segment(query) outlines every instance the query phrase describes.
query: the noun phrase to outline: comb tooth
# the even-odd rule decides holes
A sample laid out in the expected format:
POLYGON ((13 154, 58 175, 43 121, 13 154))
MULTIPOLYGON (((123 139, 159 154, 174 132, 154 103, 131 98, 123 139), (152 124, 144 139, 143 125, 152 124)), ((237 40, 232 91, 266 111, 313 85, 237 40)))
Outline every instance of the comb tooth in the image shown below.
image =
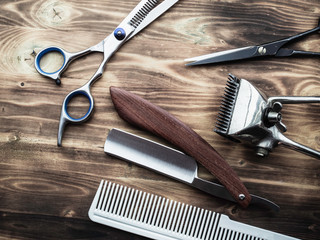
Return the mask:
POLYGON ((125 213, 124 212, 124 217, 127 218, 128 217, 129 209, 130 208, 132 199, 133 197, 134 191, 135 190, 130 188, 130 195, 127 201, 128 201, 128 205, 126 206, 129 206, 129 207, 127 207, 125 213))
POLYGON ((196 228, 199 223, 198 219, 199 215, 201 209, 199 208, 197 208, 197 210, 193 219, 193 225, 192 223, 191 233, 190 231, 189 235, 195 237, 195 231, 198 229, 196 228))
POLYGON ((169 230, 174 231, 176 231, 178 223, 177 224, 178 215, 180 215, 181 208, 180 207, 181 203, 179 201, 176 207, 176 214, 175 212, 174 216, 171 229, 169 230))
POLYGON ((136 190, 134 192, 132 203, 131 201, 129 205, 131 206, 129 212, 128 218, 131 219, 132 219, 132 215, 135 208, 136 200, 139 194, 139 192, 140 191, 136 190))
POLYGON ((177 221, 176 226, 174 230, 174 232, 178 232, 179 233, 181 232, 181 228, 182 224, 180 224, 181 222, 182 217, 183 219, 183 213, 185 209, 185 205, 186 204, 182 203, 179 209, 180 209, 179 214, 177 221))
POLYGON ((107 186, 107 190, 105 194, 105 197, 102 204, 101 209, 102 210, 104 211, 105 210, 105 206, 107 201, 107 199, 109 195, 110 189, 112 185, 112 184, 110 181, 107 186))
POLYGON ((120 199, 123 187, 122 185, 121 185, 118 192, 117 199, 115 201, 113 209, 113 213, 115 214, 118 207, 118 206, 120 199))
POLYGON ((114 193, 116 185, 117 184, 113 183, 111 189, 109 193, 109 196, 105 209, 103 210, 108 211, 109 211, 110 204, 112 204, 113 198, 115 193, 114 193))
MULTIPOLYGON (((159 223, 161 218, 161 214, 165 203, 165 198, 162 198, 162 200, 160 206, 159 212, 158 212, 156 221, 155 226, 159 227, 159 223)), ((160 203, 160 200, 159 201, 160 203)))
POLYGON ((103 185, 103 188, 101 192, 99 200, 97 204, 97 209, 101 209, 102 208, 102 204, 105 198, 105 193, 106 187, 108 183, 106 180, 103 185))
POLYGON ((187 229, 186 235, 189 235, 187 236, 191 235, 191 229, 193 225, 194 221, 193 221, 196 209, 195 205, 192 209, 192 211, 189 219, 188 220, 189 223, 187 229))
MULTIPOLYGON (((152 216, 154 216, 154 214, 153 214, 156 207, 156 204, 158 196, 155 196, 154 199, 151 209, 151 211, 149 215, 148 214, 148 219, 147 224, 151 224, 152 216)), ((153 198, 154 194, 153 196, 152 194, 152 200, 153 198)))
POLYGON ((165 208, 163 212, 162 218, 160 223, 160 227, 165 228, 167 228, 167 226, 170 210, 171 212, 172 203, 172 199, 170 202, 169 199, 167 199, 165 208))
POLYGON ((142 205, 141 203, 141 208, 138 213, 137 220, 141 222, 143 222, 144 216, 146 210, 149 197, 149 194, 146 195, 146 194, 144 191, 142 201, 140 201, 144 204, 142 205), (141 211, 142 208, 142 213, 141 211), (140 214, 141 212, 141 216, 140 214))
POLYGON ((129 22, 129 24, 135 28, 137 28, 139 25, 148 14, 157 4, 158 0, 148 0, 140 9, 129 22))
POLYGON ((160 212, 162 213, 161 216, 160 221, 158 226, 161 228, 163 227, 163 222, 164 222, 167 209, 169 201, 169 200, 168 198, 165 202, 164 207, 160 212))
POLYGON ((187 223, 189 222, 190 214, 191 216, 192 206, 189 206, 188 211, 186 215, 185 223, 182 233, 183 234, 185 235, 187 230, 187 225, 188 227, 187 223))
POLYGON ((174 226, 177 215, 176 217, 176 207, 177 203, 175 201, 172 208, 172 210, 169 220, 167 229, 172 231, 173 230, 173 226, 174 226))
POLYGON ((204 209, 201 209, 200 214, 200 215, 197 221, 197 225, 195 231, 194 237, 200 238, 201 236, 201 231, 203 227, 203 217, 204 209))
MULTIPOLYGON (((203 231, 203 235, 202 239, 208 240, 206 239, 208 239, 208 235, 210 235, 206 233, 208 233, 208 228, 212 226, 210 225, 209 225, 209 221, 211 218, 212 212, 210 211, 208 211, 206 223, 203 231)), ((211 221, 210 223, 211 224, 211 221)))
POLYGON ((121 217, 124 217, 125 211, 127 204, 130 192, 131 192, 131 188, 128 188, 126 192, 126 195, 124 199, 123 207, 120 214, 121 217))
POLYGON ((113 194, 110 206, 109 210, 110 208, 109 212, 113 213, 114 205, 116 201, 116 197, 118 194, 119 184, 117 184, 113 194))
POLYGON ((123 189, 123 194, 121 194, 121 198, 119 203, 117 213, 115 214, 120 215, 120 211, 122 208, 123 203, 124 201, 124 197, 127 189, 126 185, 123 189))
POLYGON ((161 198, 161 197, 156 196, 154 208, 152 210, 152 216, 151 214, 152 218, 151 216, 150 219, 151 221, 151 217, 152 219, 151 225, 154 225, 155 223, 158 212, 159 206, 160 206, 161 198))
POLYGON ((139 194, 139 199, 142 194, 141 200, 138 200, 138 203, 140 204, 137 205, 135 210, 136 210, 135 220, 140 221, 141 212, 142 212, 145 199, 145 194, 147 193, 140 191, 141 194, 139 194))
POLYGON ((146 211, 144 215, 144 212, 142 213, 143 221, 141 222, 145 223, 147 222, 151 206, 151 205, 153 201, 153 194, 150 196, 150 194, 148 193, 146 200, 147 204, 148 202, 148 207, 146 204, 146 208, 145 212, 146 211), (150 201, 149 202, 149 197, 150 197, 150 201))

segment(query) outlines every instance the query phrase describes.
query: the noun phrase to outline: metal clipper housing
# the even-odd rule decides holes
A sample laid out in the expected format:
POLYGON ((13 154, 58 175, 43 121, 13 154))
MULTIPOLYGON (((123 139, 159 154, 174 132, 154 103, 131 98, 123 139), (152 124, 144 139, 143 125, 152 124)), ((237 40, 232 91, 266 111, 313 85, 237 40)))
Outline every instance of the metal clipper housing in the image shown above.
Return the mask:
POLYGON ((240 79, 230 74, 225 91, 214 131, 223 136, 235 141, 248 143, 256 148, 256 154, 263 157, 268 155, 271 150, 280 144, 316 158, 320 159, 320 152, 297 143, 285 137, 282 133, 286 131, 286 126, 281 122, 282 116, 281 114, 282 104, 316 103, 320 103, 320 97, 274 97, 268 98, 250 83, 244 79, 240 79))

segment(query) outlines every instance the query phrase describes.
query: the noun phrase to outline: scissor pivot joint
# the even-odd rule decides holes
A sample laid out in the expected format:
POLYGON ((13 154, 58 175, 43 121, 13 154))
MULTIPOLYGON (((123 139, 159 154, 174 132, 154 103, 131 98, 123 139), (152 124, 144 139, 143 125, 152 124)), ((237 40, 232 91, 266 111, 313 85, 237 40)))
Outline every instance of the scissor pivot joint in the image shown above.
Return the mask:
POLYGON ((238 198, 239 196, 239 200, 243 201, 244 199, 245 201, 245 197, 246 198, 244 194, 239 194, 238 198))
POLYGON ((117 28, 116 30, 115 28, 114 34, 115 38, 120 41, 124 39, 126 37, 126 33, 124 29, 122 28, 117 28))
POLYGON ((259 47, 258 49, 258 53, 261 55, 265 55, 266 53, 266 48, 264 47, 259 47))

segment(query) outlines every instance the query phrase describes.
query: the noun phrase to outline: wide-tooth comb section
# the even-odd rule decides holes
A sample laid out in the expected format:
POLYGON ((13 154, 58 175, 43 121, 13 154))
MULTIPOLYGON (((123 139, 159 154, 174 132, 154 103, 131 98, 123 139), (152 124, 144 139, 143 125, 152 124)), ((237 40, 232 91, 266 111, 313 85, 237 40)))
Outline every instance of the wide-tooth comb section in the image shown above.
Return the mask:
POLYGON ((221 135, 225 137, 228 137, 228 130, 231 122, 234 106, 235 105, 238 92, 240 84, 240 80, 234 76, 230 74, 225 88, 225 93, 222 100, 219 111, 214 131, 221 135))
POLYGON ((139 25, 152 9, 157 5, 158 1, 159 0, 148 0, 140 9, 129 22, 129 24, 135 28, 137 28, 139 25))

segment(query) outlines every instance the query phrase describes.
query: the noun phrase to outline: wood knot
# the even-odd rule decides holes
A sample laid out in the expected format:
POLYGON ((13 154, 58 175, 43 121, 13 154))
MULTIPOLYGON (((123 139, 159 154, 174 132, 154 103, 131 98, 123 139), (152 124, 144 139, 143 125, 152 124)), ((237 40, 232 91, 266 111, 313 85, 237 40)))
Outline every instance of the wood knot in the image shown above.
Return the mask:
POLYGON ((8 142, 16 142, 20 141, 21 137, 21 132, 17 131, 12 131, 8 137, 8 139, 7 137, 8 142))
POLYGON ((46 25, 51 27, 64 25, 69 22, 73 20, 75 18, 81 17, 82 13, 82 12, 78 11, 76 7, 76 6, 71 5, 71 3, 62 1, 48 0, 50 1, 44 1, 44 2, 37 11, 36 15, 41 25, 46 25))
POLYGON ((240 162, 238 162, 240 166, 243 166, 246 162, 242 159, 240 160, 238 161, 240 162))
POLYGON ((239 208, 236 206, 234 206, 231 210, 231 214, 234 215, 235 215, 239 212, 239 208))

